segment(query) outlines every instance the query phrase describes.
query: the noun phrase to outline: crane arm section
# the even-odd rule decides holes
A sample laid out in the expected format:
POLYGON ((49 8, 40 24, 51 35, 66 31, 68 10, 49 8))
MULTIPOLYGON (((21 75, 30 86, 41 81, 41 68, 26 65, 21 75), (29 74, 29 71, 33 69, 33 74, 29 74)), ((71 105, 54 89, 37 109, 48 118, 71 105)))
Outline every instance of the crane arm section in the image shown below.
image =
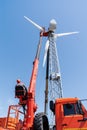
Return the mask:
POLYGON ((39 41, 37 50, 35 59, 33 63, 33 68, 31 77, 30 84, 28 90, 28 94, 27 105, 27 109, 25 117, 24 126, 27 128, 31 128, 33 126, 34 114, 37 109, 37 106, 35 102, 35 95, 36 81, 38 69, 39 60, 41 47, 42 40, 42 36, 40 36, 40 40, 39 41))
POLYGON ((35 59, 33 63, 33 67, 32 74, 29 87, 28 91, 28 95, 30 93, 32 93, 32 96, 35 97, 35 91, 36 81, 38 69, 39 60, 41 47, 42 38, 41 36, 38 44, 38 45, 35 59))

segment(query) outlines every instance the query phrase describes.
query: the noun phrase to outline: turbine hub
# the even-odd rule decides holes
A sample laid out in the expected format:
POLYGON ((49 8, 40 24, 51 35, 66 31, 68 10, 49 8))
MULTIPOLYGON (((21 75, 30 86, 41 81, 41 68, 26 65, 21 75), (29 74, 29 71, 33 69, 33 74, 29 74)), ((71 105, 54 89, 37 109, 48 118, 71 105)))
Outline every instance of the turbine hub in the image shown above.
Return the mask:
POLYGON ((55 31, 57 23, 56 23, 55 19, 52 19, 50 22, 48 30, 51 31, 55 31))

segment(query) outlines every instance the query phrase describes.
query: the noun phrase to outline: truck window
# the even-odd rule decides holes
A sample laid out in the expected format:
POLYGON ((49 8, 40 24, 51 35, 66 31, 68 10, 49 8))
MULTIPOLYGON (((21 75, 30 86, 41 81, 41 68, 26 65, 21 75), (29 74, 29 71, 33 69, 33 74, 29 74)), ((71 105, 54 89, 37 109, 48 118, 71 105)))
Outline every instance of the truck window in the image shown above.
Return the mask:
POLYGON ((66 116, 70 115, 81 114, 77 103, 69 103, 67 104, 63 104, 64 114, 66 116))
POLYGON ((63 105, 64 111, 64 115, 67 116, 65 115, 70 115, 75 114, 74 104, 65 104, 63 105))

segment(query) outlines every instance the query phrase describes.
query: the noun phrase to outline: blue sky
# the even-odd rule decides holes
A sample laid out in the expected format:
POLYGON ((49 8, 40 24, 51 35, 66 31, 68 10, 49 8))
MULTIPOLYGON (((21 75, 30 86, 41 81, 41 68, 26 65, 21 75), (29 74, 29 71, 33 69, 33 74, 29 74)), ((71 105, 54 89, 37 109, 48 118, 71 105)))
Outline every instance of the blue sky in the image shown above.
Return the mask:
MULTIPOLYGON (((87 31, 87 0, 81 1, 83 0, 65 0, 67 1, 61 0, 43 0, 45 1, 37 0, 38 1, 32 0, 14 0, 16 1, 11 0, 5 1, 6 0, 1 0, 0 3, 0 87, 0 116, 6 116, 7 114, 8 106, 12 104, 17 104, 18 100, 14 98, 14 90, 17 78, 20 78, 25 84, 27 87, 29 84, 30 78, 32 70, 32 65, 36 52, 36 50, 39 38, 39 31, 24 19, 24 15, 30 18, 35 21, 40 25, 46 27, 47 29, 49 25, 49 21, 54 18, 57 22, 57 28, 56 33, 75 31, 79 31, 80 33, 76 35, 68 36, 57 39, 57 46, 60 63, 61 72, 63 85, 63 89, 64 97, 72 97, 87 98, 87 82, 86 84, 87 78, 87 35, 86 37, 87 31)), ((45 68, 42 67, 43 61, 44 52, 44 48, 46 40, 46 38, 43 38, 42 48, 40 58, 39 68, 36 88, 36 101, 39 107, 38 111, 43 111, 44 105, 44 98, 45 76, 45 68)))

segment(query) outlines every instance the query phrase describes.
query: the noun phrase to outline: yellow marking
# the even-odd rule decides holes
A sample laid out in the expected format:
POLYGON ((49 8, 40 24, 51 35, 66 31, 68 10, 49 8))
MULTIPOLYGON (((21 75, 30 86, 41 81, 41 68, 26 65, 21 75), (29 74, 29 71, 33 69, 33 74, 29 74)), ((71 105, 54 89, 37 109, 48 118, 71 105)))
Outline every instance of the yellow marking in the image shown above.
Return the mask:
POLYGON ((62 130, 87 130, 87 128, 65 128, 62 130))

